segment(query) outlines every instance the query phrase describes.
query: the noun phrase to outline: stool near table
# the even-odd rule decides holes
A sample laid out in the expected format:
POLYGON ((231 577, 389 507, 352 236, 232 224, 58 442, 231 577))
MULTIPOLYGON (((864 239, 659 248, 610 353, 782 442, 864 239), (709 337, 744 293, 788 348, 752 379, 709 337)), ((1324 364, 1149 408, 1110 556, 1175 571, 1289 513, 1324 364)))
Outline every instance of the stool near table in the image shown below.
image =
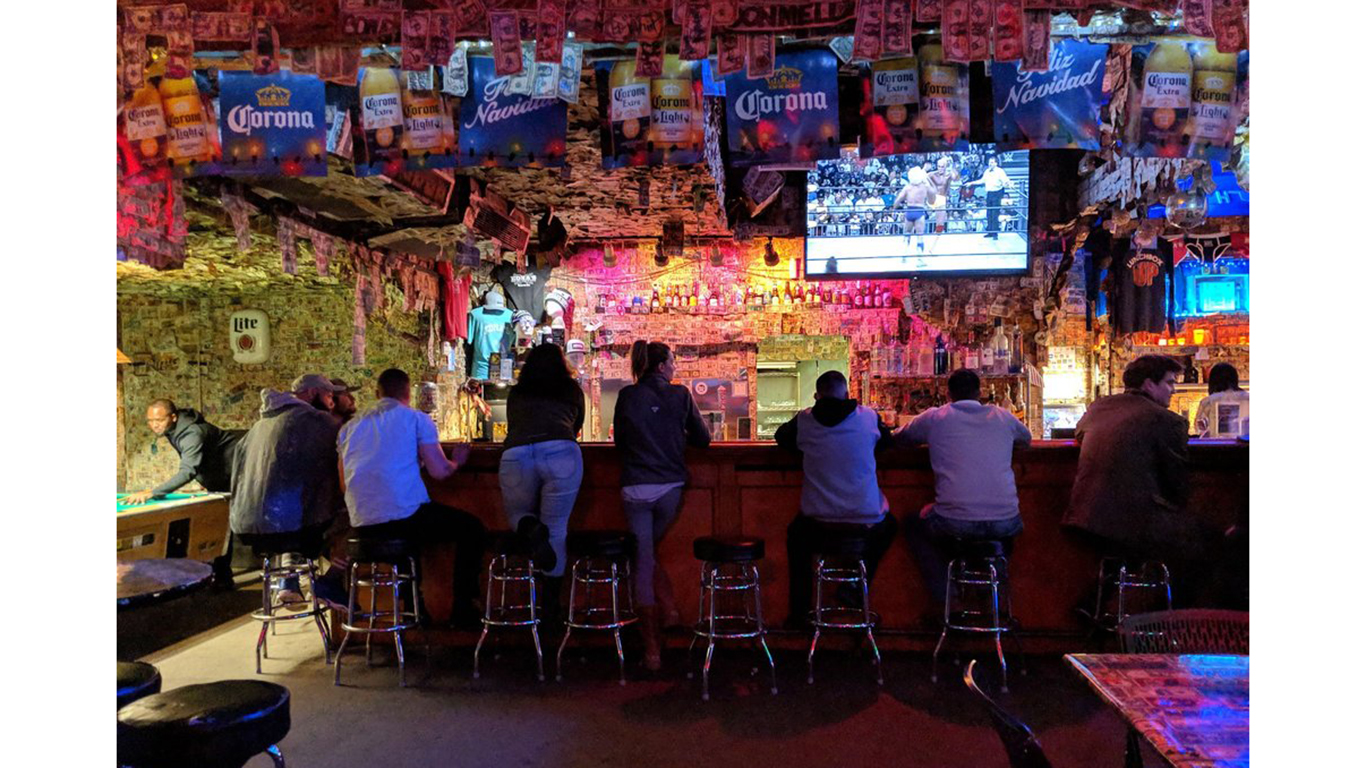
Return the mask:
POLYGON ((285 760, 278 746, 290 730, 290 693, 284 686, 257 680, 231 680, 187 686, 141 698, 119 710, 117 729, 117 756, 119 765, 129 768, 241 768, 253 757, 264 752, 269 755, 277 768, 285 768, 285 760))
POLYGON ((625 660, 621 638, 621 629, 636 622, 632 583, 630 558, 635 546, 634 536, 628 531, 572 531, 566 542, 569 553, 576 556, 571 569, 570 591, 565 633, 557 653, 556 666, 556 681, 562 681, 562 657, 573 629, 612 631, 619 663, 620 685, 626 685, 625 660), (583 600, 579 600, 581 586, 583 600))
POLYGON ((153 665, 142 662, 117 662, 117 704, 120 709, 126 705, 146 696, 160 692, 162 683, 162 679, 158 669, 153 665))
POLYGON ((766 641, 762 614, 759 573, 756 563, 764 557, 765 543, 762 538, 738 537, 704 537, 694 540, 694 555, 702 564, 700 584, 698 621, 694 626, 694 636, 689 649, 689 658, 699 637, 708 639, 702 671, 702 698, 709 701, 709 674, 716 640, 750 639, 764 655, 770 668, 772 695, 777 693, 775 665, 766 641), (743 613, 725 613, 726 608, 718 608, 718 601, 731 602, 730 610, 743 613))
MULTIPOLYGON (((493 554, 488 570, 483 628, 475 648, 472 677, 479 680, 479 654, 492 628, 509 628, 530 627, 537 660, 537 679, 544 682, 543 654, 539 634, 541 619, 538 613, 536 574, 528 545, 521 537, 509 530, 490 533, 490 550, 493 554), (508 587, 511 583, 515 591, 523 589, 526 603, 509 603, 508 587), (495 585, 497 585, 498 601, 494 601, 495 585)), ((519 599, 514 593, 513 600, 519 599)))
POLYGON ((252 614, 252 618, 262 623, 256 646, 256 673, 261 674, 261 660, 268 657, 267 632, 274 635, 277 622, 312 618, 320 633, 325 654, 325 663, 331 663, 332 657, 328 629, 324 615, 327 609, 320 606, 313 586, 318 574, 315 560, 321 552, 322 543, 321 536, 305 536, 302 531, 274 534, 250 534, 242 537, 245 543, 249 543, 255 556, 261 559, 263 591, 262 609, 252 614), (301 609, 298 605, 275 605, 276 601, 283 591, 283 586, 289 578, 308 579, 309 597, 301 609))
POLYGON ((1106 555, 1100 561, 1097 585, 1095 611, 1092 615, 1096 628, 1109 632, 1115 632, 1119 626, 1129 615, 1158 609, 1141 606, 1133 610, 1135 593, 1148 593, 1163 602, 1163 609, 1172 610, 1170 571, 1166 564, 1159 560, 1132 558, 1119 555, 1106 555), (1115 596, 1115 610, 1109 613, 1106 598, 1107 591, 1115 596))
POLYGON ((813 632, 808 658, 808 684, 814 683, 814 657, 822 630, 850 631, 865 633, 871 648, 879 686, 884 682, 880 654, 873 631, 880 617, 870 609, 869 586, 865 558, 869 544, 867 526, 825 523, 820 525, 814 553, 818 561, 815 570, 814 607, 811 616, 813 632), (861 596, 861 604, 857 607, 828 604, 823 588, 828 584, 855 586, 861 596))
POLYGON ((937 683, 937 660, 950 632, 992 634, 1001 670, 1001 690, 1008 693, 1007 666, 1001 643, 1002 634, 1011 630, 1011 615, 1008 585, 1005 579, 1008 565, 1003 542, 996 540, 976 540, 954 539, 951 544, 952 558, 948 566, 945 594, 943 628, 933 653, 931 680, 937 683))
POLYGON ((405 657, 402 637, 403 632, 420 624, 420 597, 416 547, 414 543, 399 539, 375 539, 354 537, 347 540, 346 548, 350 562, 347 612, 342 627, 345 633, 335 658, 334 685, 340 685, 342 655, 353 633, 365 635, 366 665, 372 664, 372 637, 377 634, 393 635, 398 664, 400 687, 406 687, 405 657), (359 592, 362 587, 369 589, 369 610, 364 612, 358 609, 359 592), (384 609, 378 608, 377 596, 381 590, 389 591, 390 605, 384 609))

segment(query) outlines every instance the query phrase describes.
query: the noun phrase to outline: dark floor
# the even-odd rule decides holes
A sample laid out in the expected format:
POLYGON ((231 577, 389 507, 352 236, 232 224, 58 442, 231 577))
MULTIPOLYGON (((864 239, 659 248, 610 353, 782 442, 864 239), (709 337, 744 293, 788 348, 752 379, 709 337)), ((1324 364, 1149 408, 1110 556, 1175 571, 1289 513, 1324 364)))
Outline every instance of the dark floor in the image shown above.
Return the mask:
MULTIPOLYGON (((347 650, 341 689, 332 686, 332 668, 324 664, 319 638, 311 626, 281 627, 262 677, 288 686, 292 693, 292 731, 282 745, 291 767, 349 765, 430 766, 722 766, 1007 766, 1006 756, 983 711, 949 663, 942 666, 940 683, 930 684, 928 654, 886 653, 886 686, 878 690, 866 657, 835 650, 818 657, 816 684, 806 684, 804 653, 777 653, 779 695, 769 695, 766 674, 750 675, 755 656, 743 647, 718 649, 713 674, 713 701, 701 702, 698 680, 686 680, 683 650, 666 655, 666 675, 651 680, 629 667, 630 684, 617 686, 615 656, 603 649, 566 653, 566 682, 553 683, 553 648, 547 648, 548 682, 537 683, 530 648, 508 646, 497 660, 486 648, 481 680, 470 679, 471 648, 436 649, 428 668, 420 645, 408 653, 410 688, 400 689, 389 651, 376 649, 376 667, 367 669, 362 653, 347 650)), ((163 649, 139 655, 161 668, 167 689, 194 682, 255 677, 253 651, 257 626, 244 617, 261 594, 249 586, 234 593, 205 593, 163 606, 162 616, 120 614, 120 658, 130 649, 161 645, 163 649), (169 646, 181 635, 219 619, 214 628, 169 646)), ((1031 657, 1024 677, 1012 671, 1011 691, 997 698, 1035 730, 1056 767, 1122 765, 1125 725, 1056 657, 1031 657)), ((985 683, 995 693, 995 670, 988 668, 985 683)), ((269 765, 264 757, 250 765, 269 765)))

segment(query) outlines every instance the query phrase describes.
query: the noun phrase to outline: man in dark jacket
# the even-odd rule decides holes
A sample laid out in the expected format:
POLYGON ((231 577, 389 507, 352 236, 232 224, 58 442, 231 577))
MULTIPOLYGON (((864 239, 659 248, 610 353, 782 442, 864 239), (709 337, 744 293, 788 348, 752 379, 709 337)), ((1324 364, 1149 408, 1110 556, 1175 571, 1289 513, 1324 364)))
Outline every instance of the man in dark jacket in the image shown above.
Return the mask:
MULTIPOLYGON (((778 446, 803 453, 803 482, 800 511, 788 528, 787 539, 789 566, 789 626, 801 627, 811 606, 812 558, 824 523, 858 526, 866 530, 869 546, 864 560, 870 582, 882 557, 896 536, 897 521, 888 511, 888 501, 877 486, 875 451, 891 444, 891 430, 881 422, 876 412, 849 398, 847 380, 839 371, 827 371, 817 379, 814 406, 797 414, 774 433, 778 446)), ((841 590, 841 600, 847 603, 854 596, 841 590)))
POLYGON ((141 504, 152 498, 165 496, 194 480, 199 482, 207 491, 226 492, 230 490, 231 455, 240 436, 236 433, 224 431, 204 420, 198 412, 192 409, 177 409, 174 403, 167 399, 157 399, 150 404, 147 411, 147 424, 155 436, 165 436, 180 457, 180 468, 170 479, 153 489, 131 493, 123 500, 128 504, 141 504))
POLYGON ((1094 401, 1077 425, 1076 435, 1080 456, 1070 502, 1063 524, 1083 531, 1100 541, 1102 549, 1132 557, 1187 561, 1199 556, 1202 534, 1195 520, 1184 509, 1188 494, 1187 444, 1189 427, 1185 419, 1168 409, 1182 365, 1172 358, 1161 355, 1145 355, 1132 360, 1123 373, 1124 392, 1094 401))

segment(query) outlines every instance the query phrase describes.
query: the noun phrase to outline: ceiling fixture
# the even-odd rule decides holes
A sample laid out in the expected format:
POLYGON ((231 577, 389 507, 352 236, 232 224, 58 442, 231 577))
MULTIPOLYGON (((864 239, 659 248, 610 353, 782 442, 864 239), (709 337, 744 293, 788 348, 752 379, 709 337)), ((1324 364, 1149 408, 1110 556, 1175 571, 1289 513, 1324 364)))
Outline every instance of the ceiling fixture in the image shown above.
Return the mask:
POLYGON ((780 258, 773 245, 773 240, 770 236, 765 246, 764 262, 767 267, 775 267, 780 263, 780 258))

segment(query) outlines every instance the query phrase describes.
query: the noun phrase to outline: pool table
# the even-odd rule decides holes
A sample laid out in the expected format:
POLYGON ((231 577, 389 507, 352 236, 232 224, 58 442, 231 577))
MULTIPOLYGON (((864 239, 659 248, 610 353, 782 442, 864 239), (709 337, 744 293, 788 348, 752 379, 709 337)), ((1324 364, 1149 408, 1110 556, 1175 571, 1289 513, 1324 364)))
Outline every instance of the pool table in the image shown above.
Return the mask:
POLYGON ((224 544, 228 533, 229 493, 176 493, 138 505, 125 505, 122 494, 117 496, 117 560, 128 561, 155 558, 185 558, 208 563, 223 554, 224 544))

